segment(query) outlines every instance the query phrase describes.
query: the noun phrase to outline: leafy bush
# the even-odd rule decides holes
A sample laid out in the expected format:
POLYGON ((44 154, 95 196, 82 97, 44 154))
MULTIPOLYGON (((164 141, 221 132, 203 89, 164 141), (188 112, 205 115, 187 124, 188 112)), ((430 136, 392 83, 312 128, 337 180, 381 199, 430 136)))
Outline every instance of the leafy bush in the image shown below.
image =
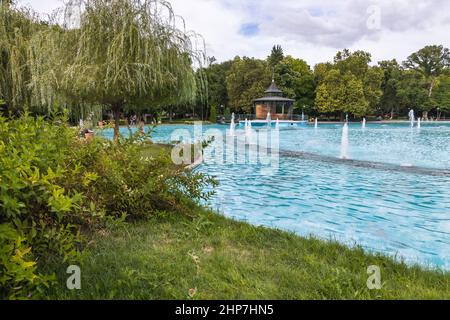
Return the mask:
POLYGON ((212 182, 210 178, 174 166, 166 151, 155 157, 147 156, 144 151, 147 147, 147 138, 136 135, 128 139, 121 139, 117 144, 100 138, 88 142, 77 137, 77 130, 66 127, 64 119, 58 119, 50 122, 25 115, 19 119, 9 120, 0 117, 0 283, 0 298, 20 298, 35 297, 51 283, 52 277, 42 274, 40 270, 49 262, 68 262, 77 260, 84 241, 79 230, 94 230, 105 226, 106 221, 120 221, 125 218, 130 219, 148 218, 160 211, 189 214, 191 204, 210 195, 202 192, 202 187, 212 182))
POLYGON ((217 113, 217 109, 215 105, 211 106, 209 121, 213 123, 216 123, 217 121, 217 117, 218 117, 217 113))
POLYGON ((231 119, 232 114, 230 110, 230 108, 226 108, 224 111, 224 116, 226 120, 231 119))

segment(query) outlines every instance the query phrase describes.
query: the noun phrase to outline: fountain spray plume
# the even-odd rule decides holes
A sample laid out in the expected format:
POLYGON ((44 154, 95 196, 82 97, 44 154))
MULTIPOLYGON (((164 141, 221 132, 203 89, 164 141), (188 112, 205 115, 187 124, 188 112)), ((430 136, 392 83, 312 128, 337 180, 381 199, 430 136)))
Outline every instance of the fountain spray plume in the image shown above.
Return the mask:
POLYGON ((365 129, 366 127, 366 118, 363 118, 362 124, 362 128, 365 129))
POLYGON ((341 151, 340 158, 343 159, 349 159, 348 148, 349 150, 349 127, 347 121, 344 125, 342 133, 341 147, 341 151))
POLYGON ((246 119, 245 122, 245 135, 248 139, 251 135, 251 129, 252 131, 251 125, 251 121, 250 121, 246 119))
POLYGON ((271 127, 272 120, 270 112, 268 112, 266 122, 267 120, 267 124, 270 129, 271 127))
POLYGON ((229 134, 230 136, 234 136, 235 134, 235 113, 232 113, 232 115, 230 127, 229 134))
POLYGON ((318 118, 315 118, 315 122, 314 127, 316 130, 318 127, 318 118))
POLYGON ((415 114, 413 109, 412 108, 409 112, 409 119, 411 123, 411 128, 415 127, 414 126, 415 118, 415 114))

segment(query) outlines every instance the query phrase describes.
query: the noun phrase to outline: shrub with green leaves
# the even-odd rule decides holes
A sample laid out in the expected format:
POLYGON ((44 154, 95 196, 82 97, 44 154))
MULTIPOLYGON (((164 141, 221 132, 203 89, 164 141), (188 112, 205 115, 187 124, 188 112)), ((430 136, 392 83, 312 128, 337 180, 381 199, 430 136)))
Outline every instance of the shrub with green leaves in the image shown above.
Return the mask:
POLYGON ((217 109, 215 105, 211 106, 209 121, 212 123, 216 123, 217 121, 217 117, 218 117, 217 113, 217 109))
POLYGON ((210 196, 202 191, 204 185, 214 183, 210 178, 173 166, 167 151, 151 157, 145 153, 148 143, 147 137, 136 135, 116 143, 100 138, 88 142, 78 137, 78 131, 65 125, 65 118, 50 121, 25 115, 20 118, 10 120, 0 117, 0 298, 36 298, 51 283, 52 277, 40 271, 49 262, 69 263, 77 260, 83 245, 81 230, 87 231, 105 227, 107 221, 120 221, 125 218, 131 220, 149 218, 161 211, 189 214, 193 203, 210 196))

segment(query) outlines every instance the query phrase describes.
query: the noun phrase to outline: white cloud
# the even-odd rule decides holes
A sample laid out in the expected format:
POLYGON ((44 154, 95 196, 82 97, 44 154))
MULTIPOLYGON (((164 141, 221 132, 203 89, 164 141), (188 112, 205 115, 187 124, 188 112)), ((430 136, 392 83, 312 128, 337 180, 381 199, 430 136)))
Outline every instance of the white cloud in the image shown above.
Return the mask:
MULTIPOLYGON (((411 53, 429 44, 442 44, 450 48, 448 33, 450 29, 450 19, 447 14, 450 10, 450 2, 446 0, 346 0, 339 1, 327 0, 189 0, 171 0, 175 13, 184 17, 187 27, 203 35, 207 45, 208 55, 214 55, 219 61, 233 58, 237 55, 254 56, 260 58, 267 57, 273 44, 281 44, 285 52, 304 59, 312 65, 324 61, 331 61, 337 51, 346 47, 355 50, 359 49, 371 52, 375 61, 395 58, 402 61, 411 53), (380 10, 380 28, 374 30, 367 27, 367 21, 369 17, 367 10, 371 6, 378 6, 380 10), (240 32, 244 24, 257 24, 260 32, 246 37, 240 32)), ((62 4, 59 0, 23 0, 19 3, 28 3, 41 12, 48 12, 62 4)))

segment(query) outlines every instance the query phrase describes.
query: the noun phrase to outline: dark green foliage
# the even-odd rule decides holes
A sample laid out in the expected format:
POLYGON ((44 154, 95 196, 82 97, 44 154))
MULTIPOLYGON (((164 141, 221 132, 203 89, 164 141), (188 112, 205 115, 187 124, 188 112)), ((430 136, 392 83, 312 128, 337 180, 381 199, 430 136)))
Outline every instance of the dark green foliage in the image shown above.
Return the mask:
POLYGON ((213 64, 206 69, 206 72, 208 80, 208 97, 210 105, 222 106, 227 107, 229 103, 228 91, 227 90, 226 77, 232 65, 232 61, 228 61, 218 64, 213 64))
MULTIPOLYGON (((408 58, 403 64, 406 69, 420 73, 425 79, 427 87, 427 97, 420 107, 420 110, 424 111, 424 117, 427 118, 427 113, 435 107, 436 107, 435 102, 432 97, 434 89, 437 83, 439 77, 447 72, 450 66, 450 52, 448 48, 445 48, 441 45, 433 45, 431 46, 427 46, 412 54, 408 58)), ((419 83, 417 84, 420 86, 423 84, 419 83)))
POLYGON ((425 106, 428 100, 428 86, 426 78, 420 73, 416 71, 412 70, 407 70, 402 73, 399 82, 397 86, 397 94, 400 100, 400 103, 405 111, 409 108, 416 110, 423 110, 423 108, 427 109, 429 108, 425 106))
POLYGON ((247 113, 248 114, 252 112, 253 100, 262 96, 270 83, 271 73, 266 62, 261 60, 246 57, 242 58, 237 57, 233 62, 232 66, 229 72, 226 80, 231 109, 235 112, 247 113))
POLYGON ((381 86, 383 78, 383 70, 377 67, 370 67, 371 57, 369 53, 361 51, 356 51, 352 53, 346 49, 344 51, 338 52, 334 60, 334 65, 328 64, 323 64, 316 69, 316 77, 319 81, 317 90, 315 103, 318 111, 322 113, 347 113, 359 116, 363 116, 372 113, 377 109, 382 93, 381 86))
POLYGON ((1 298, 15 298, 38 297, 44 288, 50 284, 51 277, 41 272, 41 267, 51 262, 76 261, 83 246, 83 238, 80 234, 80 230, 94 230, 103 226, 106 222, 126 219, 131 220, 148 218, 160 211, 179 213, 187 215, 191 213, 191 204, 210 196, 201 189, 212 180, 207 177, 174 166, 166 151, 154 157, 143 152, 148 148, 144 138, 136 135, 128 139, 121 139, 118 144, 98 138, 88 142, 77 137, 78 132, 65 126, 64 118, 48 122, 25 115, 20 118, 8 121, 0 116, 0 230, 0 270, 1 298))
POLYGON ((232 114, 231 113, 230 109, 228 108, 227 107, 224 111, 224 116, 226 120, 231 119, 232 114))
POLYGON ((404 63, 405 68, 415 70, 420 72, 427 78, 433 77, 435 78, 443 74, 450 66, 450 52, 448 48, 444 48, 441 44, 440 46, 435 45, 431 46, 427 46, 416 52, 410 55, 404 63))
POLYGON ((438 79, 438 83, 433 93, 432 98, 435 105, 440 108, 440 111, 449 112, 450 112, 450 76, 442 76, 438 79))
POLYGON ((275 79, 280 88, 283 92, 285 96, 296 100, 295 107, 300 113, 305 106, 304 111, 309 113, 313 111, 314 101, 315 85, 314 76, 309 66, 304 60, 296 59, 291 56, 285 56, 276 66, 274 70, 275 72, 275 79))
POLYGON ((388 114, 389 112, 391 118, 393 118, 395 114, 399 114, 401 110, 400 107, 400 99, 398 95, 398 87, 400 80, 402 72, 401 67, 395 59, 390 61, 383 61, 379 62, 379 66, 383 71, 383 78, 381 86, 382 94, 379 107, 377 111, 383 114, 388 114))
POLYGON ((277 66, 277 64, 281 62, 284 58, 284 53, 282 47, 279 45, 275 45, 277 46, 273 46, 270 56, 267 59, 269 66, 272 70, 277 66))
POLYGON ((218 117, 217 113, 217 109, 216 106, 213 105, 210 110, 210 114, 209 121, 212 123, 216 123, 217 121, 217 117, 218 117))

